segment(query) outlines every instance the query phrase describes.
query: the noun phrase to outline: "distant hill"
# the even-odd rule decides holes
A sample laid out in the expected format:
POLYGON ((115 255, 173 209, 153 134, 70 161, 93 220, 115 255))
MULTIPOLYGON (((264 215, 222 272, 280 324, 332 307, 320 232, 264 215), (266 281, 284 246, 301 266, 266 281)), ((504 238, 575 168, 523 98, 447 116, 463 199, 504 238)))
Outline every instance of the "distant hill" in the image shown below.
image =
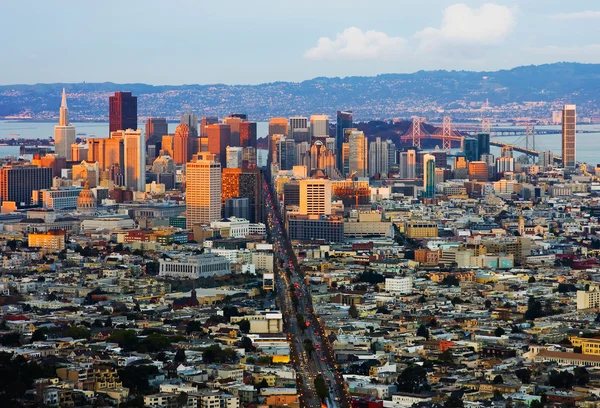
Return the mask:
POLYGON ((156 86, 144 84, 87 83, 67 84, 0 85, 0 117, 29 112, 37 119, 49 119, 57 117, 62 87, 67 89, 72 120, 105 120, 108 114, 108 95, 117 90, 130 91, 138 97, 138 115, 143 116, 164 116, 174 118, 180 113, 189 109, 201 115, 216 115, 222 117, 232 112, 245 112, 254 120, 264 120, 274 116, 309 115, 313 113, 324 113, 334 116, 337 109, 352 109, 356 120, 412 116, 416 114, 428 117, 440 116, 442 109, 457 119, 467 119, 483 116, 477 110, 487 101, 489 107, 505 107, 492 114, 497 117, 524 116, 548 117, 552 108, 564 103, 578 104, 579 115, 598 116, 600 93, 600 64, 556 63, 537 66, 527 66, 492 72, 450 71, 421 71, 409 74, 384 74, 372 77, 316 78, 301 82, 277 82, 254 85, 206 85, 156 86), (544 102, 540 105, 528 104, 525 109, 508 106, 512 103, 521 104, 525 102, 544 102))

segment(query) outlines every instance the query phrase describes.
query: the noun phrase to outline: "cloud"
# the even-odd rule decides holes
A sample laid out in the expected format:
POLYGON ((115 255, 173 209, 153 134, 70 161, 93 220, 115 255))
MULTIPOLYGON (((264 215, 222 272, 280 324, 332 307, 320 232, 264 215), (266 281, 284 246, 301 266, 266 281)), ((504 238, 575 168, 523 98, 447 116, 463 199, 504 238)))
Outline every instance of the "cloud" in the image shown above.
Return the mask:
POLYGON ((448 56, 474 57, 483 53, 486 47, 501 44, 511 33, 515 24, 515 18, 514 11, 508 7, 494 4, 487 3, 477 8, 471 8, 464 4, 451 5, 444 10, 442 23, 440 28, 429 27, 413 35, 419 42, 417 53, 438 53, 448 56))
POLYGON ((600 11, 594 11, 589 10, 585 11, 566 13, 561 13, 555 14, 549 17, 555 20, 595 20, 600 19, 600 11))
POLYGON ((389 36, 385 33, 373 30, 363 31, 356 27, 348 27, 343 32, 337 34, 335 39, 324 37, 319 38, 316 46, 305 52, 304 58, 315 60, 324 60, 345 59, 349 60, 384 59, 397 59, 405 50, 407 42, 404 38, 389 36))

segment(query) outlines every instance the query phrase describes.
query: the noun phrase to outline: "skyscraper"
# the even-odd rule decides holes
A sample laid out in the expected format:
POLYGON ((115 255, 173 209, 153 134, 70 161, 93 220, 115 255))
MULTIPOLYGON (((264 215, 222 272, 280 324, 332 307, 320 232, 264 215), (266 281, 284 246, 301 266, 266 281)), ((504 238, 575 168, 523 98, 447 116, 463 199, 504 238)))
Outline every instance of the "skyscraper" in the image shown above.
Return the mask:
POLYGON ((148 118, 145 127, 145 138, 147 142, 151 140, 149 143, 153 143, 160 142, 163 135, 168 135, 168 126, 167 122, 165 118, 148 118))
POLYGON ((242 119, 238 117, 230 116, 223 120, 223 123, 230 126, 230 139, 228 145, 233 147, 236 146, 241 146, 240 141, 241 138, 240 133, 240 126, 242 122, 242 119))
POLYGON ((216 160, 224 164, 226 159, 226 148, 229 143, 230 139, 230 126, 225 124, 211 124, 206 126, 207 135, 208 141, 208 151, 216 156, 216 160))
POLYGON ((479 156, 477 160, 479 160, 481 156, 481 155, 490 153, 490 135, 487 133, 479 133, 477 137, 478 152, 479 156))
POLYGON ((468 161, 478 161, 480 157, 478 142, 478 139, 470 137, 465 137, 463 140, 463 151, 468 161))
POLYGON ((137 97, 132 96, 131 92, 115 92, 115 94, 109 97, 109 131, 111 132, 119 130, 134 129, 138 129, 137 118, 137 97))
POLYGON ((173 159, 177 165, 184 164, 191 160, 193 155, 199 151, 197 134, 195 129, 191 128, 186 124, 181 124, 177 126, 173 139, 173 159))
POLYGON ((369 177, 373 177, 377 174, 388 174, 388 144, 382 141, 380 137, 377 137, 375 141, 369 143, 369 149, 369 162, 368 160, 369 177))
POLYGON ((201 121, 200 127, 199 136, 203 138, 208 137, 207 130, 207 126, 212 124, 216 124, 219 123, 218 117, 203 117, 201 121))
POLYGON ((404 152, 400 152, 399 161, 399 175, 401 179, 412 179, 416 178, 416 150, 410 149, 404 152))
POLYGON ((180 124, 182 124, 186 125, 190 128, 193 133, 194 131, 197 136, 198 134, 198 117, 194 114, 190 112, 181 115, 180 120, 180 124))
POLYGON ((263 177, 260 169, 251 169, 227 168, 222 171, 222 199, 224 204, 228 199, 238 197, 248 198, 249 202, 249 210, 248 219, 253 223, 262 222, 264 208, 262 198, 262 189, 263 177))
POLYGON ((331 198, 332 192, 331 181, 326 179, 306 179, 299 181, 300 187, 300 209, 299 213, 305 215, 327 215, 331 214, 331 198))
POLYGON ((435 156, 426 153, 423 157, 423 163, 424 167, 423 178, 424 185, 423 198, 430 198, 434 197, 435 193, 436 175, 436 167, 435 156))
POLYGON ((362 131, 351 131, 349 138, 349 174, 355 173, 355 177, 367 177, 368 152, 367 139, 362 131))
POLYGON ((61 105, 60 110, 59 123, 54 128, 55 152, 57 156, 65 158, 68 162, 72 160, 72 153, 71 146, 75 141, 76 138, 75 127, 70 125, 69 120, 65 88, 63 88, 61 105))
POLYGON ((215 155, 210 153, 200 153, 186 164, 186 225, 188 229, 197 224, 208 224, 221 218, 221 165, 216 159, 215 155))
POLYGON ((226 168, 242 168, 243 154, 243 148, 238 146, 227 146, 226 151, 226 168))
POLYGON ((337 111, 336 118, 336 136, 337 158, 337 165, 339 170, 343 172, 343 161, 340 153, 342 152, 342 146, 344 142, 344 130, 348 129, 353 127, 353 115, 351 111, 337 111))
POLYGON ((317 137, 329 137, 329 117, 326 115, 312 115, 310 118, 310 131, 311 139, 317 137))
POLYGON ((308 118, 300 116, 295 116, 289 118, 290 128, 290 135, 296 143, 306 142, 310 142, 310 137, 308 125, 308 118))
POLYGON ((88 147, 88 151, 87 162, 97 162, 100 171, 106 170, 115 163, 123 171, 124 157, 124 149, 122 132, 115 131, 110 134, 109 138, 91 138, 87 139, 88 147))
POLYGON ((128 129, 122 133, 124 152, 124 183, 126 188, 132 190, 141 192, 145 191, 146 177, 146 158, 145 138, 142 136, 140 128, 136 130, 128 129))
POLYGON ((257 139, 257 122, 243 122, 239 124, 239 145, 242 147, 256 147, 257 139))
POLYGON ((34 190, 40 190, 52 188, 52 168, 40 168, 32 165, 16 166, 7 165, 0 168, 0 202, 8 201, 15 202, 17 207, 30 206, 32 203, 32 194, 34 190))
POLYGON ((288 134, 288 122, 286 118, 272 118, 269 123, 269 135, 268 133, 269 138, 275 134, 279 134, 287 136, 288 134))
POLYGON ((294 140, 283 135, 276 134, 271 137, 271 149, 269 153, 272 164, 277 164, 278 170, 291 170, 295 164, 296 153, 294 140))
POLYGON ((576 164, 576 105, 564 105, 562 113, 562 149, 563 167, 568 168, 574 168, 576 164))

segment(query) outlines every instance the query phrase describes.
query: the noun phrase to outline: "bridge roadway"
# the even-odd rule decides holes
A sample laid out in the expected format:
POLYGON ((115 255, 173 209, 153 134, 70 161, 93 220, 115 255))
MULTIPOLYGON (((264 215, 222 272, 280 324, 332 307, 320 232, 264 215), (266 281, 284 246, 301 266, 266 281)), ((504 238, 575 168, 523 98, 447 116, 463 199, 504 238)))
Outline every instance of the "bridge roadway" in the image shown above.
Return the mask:
POLYGON ((279 306, 284 318, 284 328, 287 337, 292 347, 292 359, 297 375, 297 384, 300 391, 300 403, 302 407, 312 408, 319 407, 323 401, 317 396, 314 384, 315 378, 320 375, 324 377, 329 387, 329 396, 326 404, 337 407, 350 407, 349 393, 341 375, 336 369, 333 351, 329 342, 314 312, 310 293, 304 280, 294 252, 283 225, 282 219, 270 188, 266 181, 263 186, 268 220, 268 229, 271 241, 274 247, 274 252, 277 258, 275 268, 275 285, 279 306), (311 340, 316 350, 309 356, 305 351, 304 346, 304 340, 311 340), (296 313, 302 314, 309 326, 302 330, 298 325, 296 313), (298 300, 295 306, 293 302, 290 287, 294 287, 298 300))

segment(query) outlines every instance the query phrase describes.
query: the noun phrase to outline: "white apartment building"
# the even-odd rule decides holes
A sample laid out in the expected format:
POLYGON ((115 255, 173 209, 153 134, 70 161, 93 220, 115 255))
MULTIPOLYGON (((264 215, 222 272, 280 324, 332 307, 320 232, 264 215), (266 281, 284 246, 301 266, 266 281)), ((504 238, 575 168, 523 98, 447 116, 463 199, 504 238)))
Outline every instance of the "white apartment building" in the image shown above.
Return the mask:
POLYGON ((208 277, 223 276, 231 273, 230 262, 226 258, 212 254, 204 254, 200 255, 182 259, 166 260, 160 260, 159 276, 172 277, 182 279, 197 279, 201 277, 208 277))
POLYGON ((385 278, 385 290, 389 292, 412 293, 413 283, 412 277, 404 277, 402 278, 385 278))

